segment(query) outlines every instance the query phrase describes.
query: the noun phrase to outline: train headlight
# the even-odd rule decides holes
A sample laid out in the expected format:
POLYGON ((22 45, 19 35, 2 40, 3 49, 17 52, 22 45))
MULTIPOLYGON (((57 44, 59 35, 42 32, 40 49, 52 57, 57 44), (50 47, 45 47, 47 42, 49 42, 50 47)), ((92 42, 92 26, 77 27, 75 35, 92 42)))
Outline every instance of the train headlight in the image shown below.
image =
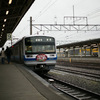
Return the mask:
POLYGON ((27 59, 29 57, 34 57, 31 55, 26 55, 27 59))

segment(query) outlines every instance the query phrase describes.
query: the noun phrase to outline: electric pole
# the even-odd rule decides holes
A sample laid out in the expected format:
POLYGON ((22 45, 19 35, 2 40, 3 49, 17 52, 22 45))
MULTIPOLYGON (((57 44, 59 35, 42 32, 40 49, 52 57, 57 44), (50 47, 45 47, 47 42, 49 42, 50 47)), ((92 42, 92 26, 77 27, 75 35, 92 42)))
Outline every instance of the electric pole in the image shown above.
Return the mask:
POLYGON ((32 35, 32 17, 30 17, 30 35, 32 35))

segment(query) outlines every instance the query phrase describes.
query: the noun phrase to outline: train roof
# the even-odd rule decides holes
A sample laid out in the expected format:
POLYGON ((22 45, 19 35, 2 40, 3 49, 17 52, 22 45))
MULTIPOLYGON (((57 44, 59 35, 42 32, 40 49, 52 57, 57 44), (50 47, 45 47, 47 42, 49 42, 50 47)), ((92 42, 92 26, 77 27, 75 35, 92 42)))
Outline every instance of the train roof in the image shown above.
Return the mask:
POLYGON ((36 37, 41 36, 50 37, 55 38, 53 36, 41 35, 27 35, 29 36, 25 36, 19 39, 18 41, 13 44, 14 46, 16 44, 23 39, 29 37, 33 37, 38 36, 36 37))
POLYGON ((52 37, 55 38, 53 36, 43 35, 27 35, 29 36, 25 36, 22 38, 30 37, 34 37, 35 36, 39 37, 40 36, 48 37, 52 37))

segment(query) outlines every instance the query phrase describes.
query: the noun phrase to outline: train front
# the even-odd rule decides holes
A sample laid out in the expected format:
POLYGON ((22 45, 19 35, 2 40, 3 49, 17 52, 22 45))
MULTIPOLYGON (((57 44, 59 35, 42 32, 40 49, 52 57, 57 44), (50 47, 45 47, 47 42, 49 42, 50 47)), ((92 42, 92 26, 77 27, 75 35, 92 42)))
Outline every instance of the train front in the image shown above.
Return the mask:
POLYGON ((24 63, 29 66, 33 67, 33 70, 38 71, 40 70, 41 72, 41 70, 48 71, 51 69, 53 69, 56 63, 57 57, 56 51, 55 40, 53 37, 43 36, 34 36, 32 37, 26 37, 25 40, 25 50, 24 63))

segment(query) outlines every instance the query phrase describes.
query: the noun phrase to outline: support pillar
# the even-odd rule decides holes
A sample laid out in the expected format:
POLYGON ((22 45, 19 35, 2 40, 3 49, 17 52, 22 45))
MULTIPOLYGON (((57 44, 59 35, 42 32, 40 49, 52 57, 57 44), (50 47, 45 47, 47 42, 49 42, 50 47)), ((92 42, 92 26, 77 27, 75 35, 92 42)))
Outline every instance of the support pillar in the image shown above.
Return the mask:
POLYGON ((60 47, 59 50, 59 58, 61 54, 60 53, 60 47))
POLYGON ((80 57, 82 57, 82 48, 81 46, 80 57))
POLYGON ((92 46, 90 46, 90 56, 92 56, 92 46))
POLYGON ((32 35, 32 17, 30 17, 30 35, 32 35))
POLYGON ((100 44, 98 44, 98 57, 100 57, 100 44))
POLYGON ((68 50, 68 57, 70 57, 70 47, 68 50))
POLYGON ((84 54, 86 58, 86 47, 84 47, 84 54))
POLYGON ((73 56, 75 56, 75 47, 73 47, 73 56))

